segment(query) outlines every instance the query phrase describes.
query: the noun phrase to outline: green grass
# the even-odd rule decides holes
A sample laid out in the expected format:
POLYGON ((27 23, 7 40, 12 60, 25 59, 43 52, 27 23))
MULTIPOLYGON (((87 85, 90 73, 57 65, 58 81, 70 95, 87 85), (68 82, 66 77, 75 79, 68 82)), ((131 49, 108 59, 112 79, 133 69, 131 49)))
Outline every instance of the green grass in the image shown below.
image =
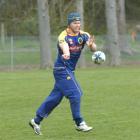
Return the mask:
MULTIPOLYGON (((37 37, 25 36, 26 37, 23 36, 19 37, 14 37, 14 43, 13 41, 14 48, 13 59, 14 67, 18 67, 22 65, 39 65, 40 61, 40 48, 39 50, 40 45, 39 40, 37 37)), ((7 37, 5 44, 5 46, 2 46, 0 41, 0 65, 1 67, 10 66, 11 62, 11 40, 10 36, 9 38, 7 37)), ((127 64, 127 62, 135 63, 137 64, 140 60, 140 49, 139 45, 140 43, 138 39, 136 42, 132 42, 129 37, 129 44, 135 51, 136 52, 131 55, 125 54, 126 53, 121 53, 121 59, 123 64, 127 64)), ((52 36, 51 41, 52 56, 53 60, 55 59, 57 55, 56 54, 57 50, 56 46, 57 42, 57 38, 56 36, 52 36)), ((96 36, 96 41, 98 48, 98 50, 102 50, 104 48, 106 36, 96 36)), ((88 50, 90 49, 85 49, 85 57, 88 64, 90 65, 91 61, 91 57, 92 53, 88 50)))
MULTIPOLYGON (((40 62, 40 55, 39 51, 35 51, 37 52, 17 52, 19 53, 15 52, 13 55, 13 60, 14 66, 19 65, 24 65, 28 64, 26 65, 32 64, 30 65, 35 64, 39 64, 40 62)), ((11 54, 8 52, 3 52, 5 53, 0 53, 0 59, 1 57, 0 61, 0 65, 3 66, 10 66, 11 62, 11 54)))
POLYGON ((54 82, 52 72, 51 70, 43 71, 38 71, 12 72, 14 73, 2 72, 0 74, 0 140, 57 140, 139 140, 140 136, 139 132, 140 124, 139 118, 140 116, 140 96, 139 92, 140 82, 139 67, 134 68, 134 67, 109 68, 101 67, 95 67, 97 68, 89 69, 77 70, 76 73, 77 78, 84 92, 82 100, 82 112, 84 117, 88 124, 92 125, 94 128, 94 130, 88 133, 77 132, 74 128, 74 124, 72 120, 68 100, 64 98, 60 105, 56 108, 48 118, 44 120, 42 124, 42 128, 43 136, 38 136, 33 133, 32 129, 28 126, 28 122, 34 115, 36 110, 42 101, 44 100, 51 90, 54 82))

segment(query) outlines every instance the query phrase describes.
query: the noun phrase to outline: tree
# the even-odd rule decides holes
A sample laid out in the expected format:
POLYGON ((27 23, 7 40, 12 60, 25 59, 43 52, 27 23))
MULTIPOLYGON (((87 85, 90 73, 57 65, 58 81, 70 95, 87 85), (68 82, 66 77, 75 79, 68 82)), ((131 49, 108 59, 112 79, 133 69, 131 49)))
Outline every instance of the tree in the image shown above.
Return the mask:
POLYGON ((110 65, 115 65, 115 66, 120 64, 120 52, 118 40, 118 30, 117 21, 116 6, 116 0, 105 0, 106 12, 107 29, 107 38, 108 36, 107 41, 108 41, 107 44, 108 48, 107 48, 109 52, 110 56, 110 65))
POLYGON ((43 69, 44 69, 48 67, 51 67, 52 65, 51 49, 50 46, 51 46, 50 39, 51 41, 50 37, 51 39, 50 30, 50 24, 49 13, 49 9, 48 0, 38 0, 38 9, 39 29, 40 43, 41 47, 40 45, 41 61, 41 65, 39 66, 43 69))
MULTIPOLYGON (((84 29, 84 11, 83 0, 77 0, 76 3, 77 12, 79 12, 81 16, 81 29, 84 29)), ((85 68, 86 66, 86 62, 85 58, 84 49, 83 52, 81 54, 79 64, 80 67, 85 68)))
POLYGON ((132 53, 130 47, 130 46, 127 39, 126 32, 126 22, 125 18, 126 20, 125 15, 125 0, 117 0, 117 10, 118 22, 118 26, 119 40, 119 46, 121 51, 126 53, 130 54, 132 53))
POLYGON ((1 43, 2 47, 5 47, 5 34, 4 23, 1 23, 1 43))

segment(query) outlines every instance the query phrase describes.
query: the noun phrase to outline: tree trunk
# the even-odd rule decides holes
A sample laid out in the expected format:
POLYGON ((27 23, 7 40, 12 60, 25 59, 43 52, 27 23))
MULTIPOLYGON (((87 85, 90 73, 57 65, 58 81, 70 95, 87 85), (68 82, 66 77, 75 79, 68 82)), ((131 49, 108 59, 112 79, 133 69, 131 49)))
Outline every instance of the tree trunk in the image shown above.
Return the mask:
POLYGON ((59 4, 59 9, 60 19, 60 23, 62 26, 64 22, 64 18, 62 17, 64 17, 63 13, 64 15, 63 9, 62 11, 64 2, 61 0, 57 1, 59 2, 58 6, 59 4))
POLYGON ((132 54, 129 43, 128 42, 126 32, 126 27, 125 12, 125 0, 117 0, 117 9, 118 23, 119 40, 119 46, 121 51, 129 54, 132 54))
POLYGON ((117 22, 116 7, 116 0, 105 0, 106 9, 106 13, 107 29, 107 44, 108 48, 107 48, 109 52, 110 56, 110 65, 114 65, 115 66, 120 64, 120 53, 118 41, 118 29, 117 22))
POLYGON ((5 46, 5 28, 4 30, 5 26, 4 28, 4 23, 1 23, 1 44, 3 49, 5 46))
MULTIPOLYGON (((84 10, 83 6, 84 8, 83 4, 83 0, 77 0, 76 2, 77 12, 79 12, 81 16, 81 28, 83 31, 84 27, 84 10)), ((85 49, 84 49, 81 54, 79 62, 79 67, 84 68, 86 67, 85 52, 85 49)))
POLYGON ((48 0, 38 0, 38 12, 39 22, 39 26, 40 42, 41 47, 40 45, 41 60, 41 64, 40 66, 43 70, 44 69, 48 67, 51 67, 52 65, 51 49, 51 45, 50 41, 51 43, 50 27, 49 11, 49 9, 48 0))

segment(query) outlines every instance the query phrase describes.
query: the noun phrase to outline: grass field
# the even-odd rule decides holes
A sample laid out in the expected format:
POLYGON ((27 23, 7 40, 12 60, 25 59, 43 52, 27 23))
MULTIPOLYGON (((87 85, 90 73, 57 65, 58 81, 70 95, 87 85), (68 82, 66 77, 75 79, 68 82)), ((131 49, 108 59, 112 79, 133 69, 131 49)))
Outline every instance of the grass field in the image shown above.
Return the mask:
POLYGON ((94 127, 94 130, 88 133, 77 132, 74 127, 74 124, 72 120, 68 100, 64 98, 62 102, 52 113, 48 118, 44 120, 42 124, 42 128, 43 136, 38 136, 34 134, 32 130, 28 125, 28 121, 33 117, 36 110, 40 104, 45 98, 49 93, 53 86, 54 81, 53 78, 52 71, 50 70, 43 71, 39 70, 33 71, 12 72, 14 73, 2 72, 0 74, 0 140, 139 140, 140 138, 139 127, 140 129, 140 120, 139 122, 140 114, 140 95, 139 91, 140 85, 140 67, 127 67, 113 68, 95 67, 97 68, 89 69, 77 70, 76 73, 77 79, 81 85, 84 92, 82 100, 82 109, 83 115, 88 124, 94 127))

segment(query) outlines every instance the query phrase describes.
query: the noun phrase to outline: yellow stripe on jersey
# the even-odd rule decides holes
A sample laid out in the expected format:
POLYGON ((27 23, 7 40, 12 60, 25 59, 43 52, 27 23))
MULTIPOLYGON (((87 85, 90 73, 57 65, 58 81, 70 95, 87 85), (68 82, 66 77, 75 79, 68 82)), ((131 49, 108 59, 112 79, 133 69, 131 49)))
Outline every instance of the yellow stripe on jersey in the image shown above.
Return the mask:
POLYGON ((68 44, 67 43, 65 39, 66 35, 67 37, 67 33, 65 29, 64 31, 62 31, 58 37, 58 40, 59 44, 63 43, 66 44, 64 43, 68 44))

